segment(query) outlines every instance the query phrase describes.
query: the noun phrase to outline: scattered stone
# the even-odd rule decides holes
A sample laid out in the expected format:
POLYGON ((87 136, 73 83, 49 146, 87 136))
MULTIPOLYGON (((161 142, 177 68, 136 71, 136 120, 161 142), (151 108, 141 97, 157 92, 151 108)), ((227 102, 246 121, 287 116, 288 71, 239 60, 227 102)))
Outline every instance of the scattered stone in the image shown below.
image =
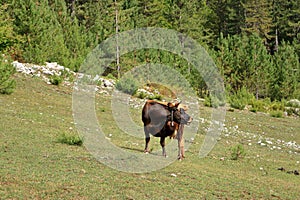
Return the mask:
POLYGON ((268 140, 266 140, 266 143, 271 145, 272 143, 273 145, 273 142, 268 140))
POLYGON ((112 80, 102 79, 103 86, 109 88, 113 88, 115 84, 116 83, 112 80))
POLYGON ((286 170, 282 167, 281 167, 279 168, 278 169, 278 170, 283 171, 284 171, 286 170))
MULTIPOLYGON (((16 69, 17 72, 28 75, 32 76, 39 77, 45 82, 50 85, 51 84, 52 84, 50 80, 52 76, 56 75, 57 76, 61 76, 67 73, 62 73, 65 72, 78 78, 79 79, 86 78, 90 80, 94 83, 101 83, 100 87, 96 87, 96 91, 100 93, 107 93, 100 89, 101 88, 106 89, 110 89, 114 88, 115 84, 115 80, 101 78, 98 74, 93 77, 90 75, 86 75, 82 73, 76 73, 65 67, 60 65, 56 62, 46 62, 45 65, 37 65, 26 63, 21 63, 17 61, 13 61, 12 64, 16 69)), ((67 76, 68 77, 63 77, 64 79, 64 84, 70 86, 71 84, 69 81, 70 78, 67 76)), ((75 85, 74 90, 79 89, 75 85)))
POLYGON ((281 167, 276 170, 279 170, 283 172, 287 171, 285 172, 289 174, 299 175, 299 171, 297 170, 292 170, 286 171, 286 169, 282 167, 281 167))

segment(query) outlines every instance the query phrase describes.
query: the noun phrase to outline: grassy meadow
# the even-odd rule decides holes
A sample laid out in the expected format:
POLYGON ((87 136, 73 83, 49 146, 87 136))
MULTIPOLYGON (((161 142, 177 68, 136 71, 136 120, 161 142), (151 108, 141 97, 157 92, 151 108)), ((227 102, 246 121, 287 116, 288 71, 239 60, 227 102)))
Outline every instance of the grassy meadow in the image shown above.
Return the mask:
MULTIPOLYGON (((206 133, 210 118, 211 108, 200 106, 200 116, 193 119, 201 121, 198 131, 193 141, 190 147, 186 152, 186 158, 182 161, 178 161, 160 170, 149 173, 127 173, 114 170, 99 162, 89 153, 83 145, 70 145, 59 142, 59 138, 63 135, 77 135, 72 115, 72 87, 62 85, 58 86, 48 85, 38 78, 31 78, 16 74, 17 88, 12 95, 0 95, 0 199, 149 199, 292 199, 300 199, 300 176, 286 172, 300 169, 300 119, 292 117, 275 118, 263 113, 252 113, 248 111, 236 111, 226 113, 225 129, 214 148, 206 158, 199 158, 198 153, 206 133), (233 148, 241 144, 243 153, 236 160, 232 159, 233 148), (287 171, 279 171, 282 166, 287 171)), ((107 122, 103 129, 109 131, 113 143, 129 151, 142 152, 144 148, 144 138, 132 138, 123 134, 112 121, 109 95, 98 94, 96 100, 96 108, 99 119, 107 122)), ((140 107, 130 111, 137 122, 141 124, 140 115, 141 111, 140 107)), ((159 139, 152 137, 150 146, 155 150, 160 150, 159 139)))

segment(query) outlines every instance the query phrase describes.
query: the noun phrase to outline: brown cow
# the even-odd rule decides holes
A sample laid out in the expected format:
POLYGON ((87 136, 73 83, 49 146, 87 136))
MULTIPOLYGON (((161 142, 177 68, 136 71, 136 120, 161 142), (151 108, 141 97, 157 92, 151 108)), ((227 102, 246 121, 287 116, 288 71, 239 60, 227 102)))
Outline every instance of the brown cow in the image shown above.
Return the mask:
POLYGON ((145 139, 146 143, 144 152, 147 153, 149 152, 149 146, 148 146, 150 139, 150 134, 156 137, 160 137, 160 143, 162 147, 162 152, 163 156, 166 156, 165 145, 165 138, 167 137, 178 138, 178 145, 179 149, 178 154, 178 159, 182 159, 184 156, 183 134, 183 130, 184 124, 189 124, 193 119, 187 114, 183 108, 179 108, 179 103, 174 103, 176 104, 170 103, 159 102, 152 100, 148 100, 145 104, 142 111, 142 120, 144 124, 145 139))

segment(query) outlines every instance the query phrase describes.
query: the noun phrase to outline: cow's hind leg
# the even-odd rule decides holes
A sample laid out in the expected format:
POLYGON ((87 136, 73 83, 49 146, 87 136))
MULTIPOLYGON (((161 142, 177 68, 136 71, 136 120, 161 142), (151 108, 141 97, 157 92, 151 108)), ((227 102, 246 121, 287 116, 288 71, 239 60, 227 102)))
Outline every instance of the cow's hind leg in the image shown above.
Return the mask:
POLYGON ((146 128, 144 128, 145 134, 145 146, 144 153, 149 153, 149 149, 150 135, 148 131, 147 132, 146 128))
POLYGON ((162 147, 162 155, 165 157, 167 157, 165 147, 165 137, 161 137, 160 139, 160 143, 162 147))

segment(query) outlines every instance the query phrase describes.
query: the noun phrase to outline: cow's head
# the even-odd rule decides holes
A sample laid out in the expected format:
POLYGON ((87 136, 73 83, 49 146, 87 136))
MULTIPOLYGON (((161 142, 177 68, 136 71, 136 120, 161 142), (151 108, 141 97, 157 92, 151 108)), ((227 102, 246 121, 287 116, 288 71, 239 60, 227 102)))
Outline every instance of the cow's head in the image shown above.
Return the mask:
POLYGON ((183 108, 179 107, 180 102, 176 102, 178 103, 168 103, 168 108, 171 113, 172 117, 172 121, 173 120, 178 123, 181 124, 187 124, 191 123, 193 119, 187 114, 183 108))
POLYGON ((192 122, 193 118, 191 116, 187 114, 183 108, 182 108, 178 109, 178 110, 174 112, 174 117, 175 121, 181 124, 188 124, 192 122))

